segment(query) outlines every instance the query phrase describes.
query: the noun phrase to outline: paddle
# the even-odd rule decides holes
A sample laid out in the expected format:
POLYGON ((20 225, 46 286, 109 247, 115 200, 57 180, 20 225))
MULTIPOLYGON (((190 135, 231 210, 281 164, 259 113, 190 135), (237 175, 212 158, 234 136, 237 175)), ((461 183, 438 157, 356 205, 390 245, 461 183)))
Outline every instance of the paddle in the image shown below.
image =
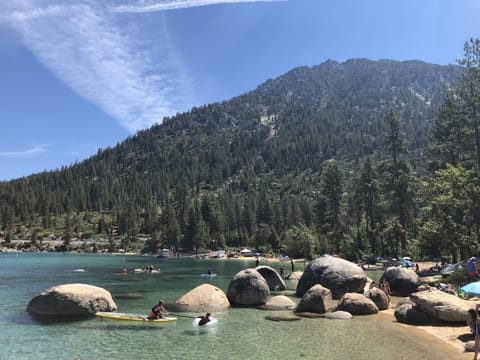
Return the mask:
POLYGON ((198 316, 192 316, 180 314, 170 312, 170 315, 181 317, 189 318, 194 319, 198 318, 198 316))

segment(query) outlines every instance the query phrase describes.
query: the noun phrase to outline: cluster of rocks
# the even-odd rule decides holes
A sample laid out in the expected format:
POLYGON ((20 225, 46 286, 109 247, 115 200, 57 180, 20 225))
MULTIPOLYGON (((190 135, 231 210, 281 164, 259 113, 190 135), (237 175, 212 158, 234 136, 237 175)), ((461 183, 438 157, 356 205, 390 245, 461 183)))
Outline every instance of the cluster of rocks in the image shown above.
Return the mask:
MULTIPOLYGON (((374 314, 389 307, 389 300, 383 291, 376 288, 369 289, 370 282, 362 268, 348 261, 333 257, 323 257, 311 261, 306 267, 303 273, 299 272, 290 274, 289 281, 298 283, 294 295, 302 300, 297 304, 291 297, 293 291, 286 290, 286 283, 276 270, 268 266, 260 266, 238 272, 231 280, 226 295, 220 288, 207 284, 200 285, 186 294, 169 306, 172 310, 192 312, 204 311, 217 312, 226 310, 231 306, 256 307, 267 310, 288 311, 303 314, 324 314, 336 311, 347 312, 352 315, 374 314)), ((33 298, 28 305, 27 311, 33 315, 50 316, 64 316, 91 315, 98 311, 115 311, 117 307, 110 293, 104 289, 84 284, 68 284, 50 288, 33 298)), ((407 277, 402 271, 398 272, 389 269, 383 275, 390 283, 393 291, 401 292, 405 288, 416 290, 415 279, 407 277)))
MULTIPOLYGON (((309 262, 304 271, 291 273, 288 278, 290 284, 296 284, 295 291, 287 290, 285 281, 276 270, 268 266, 260 266, 238 272, 231 280, 226 294, 219 288, 209 284, 203 284, 193 289, 168 306, 173 310, 191 312, 222 312, 231 306, 254 307, 277 312, 268 314, 265 319, 276 321, 294 321, 306 317, 322 317, 332 319, 350 319, 354 315, 369 315, 388 309, 390 305, 388 296, 381 290, 373 286, 373 282, 360 267, 346 260, 334 257, 322 257, 309 262), (300 299, 298 303, 292 299, 292 295, 300 299)), ((469 310, 480 305, 480 301, 464 300, 452 295, 427 286, 419 286, 418 276, 412 271, 397 267, 389 267, 383 274, 379 282, 386 280, 389 284, 392 295, 404 297, 394 308, 394 316, 398 322, 414 325, 433 325, 464 324, 469 310)), ((92 315, 99 311, 115 311, 117 307, 110 293, 105 289, 85 284, 66 284, 53 287, 34 297, 27 306, 27 311, 34 316, 75 317, 92 315)), ((465 351, 473 351, 473 340, 465 344, 465 351)))

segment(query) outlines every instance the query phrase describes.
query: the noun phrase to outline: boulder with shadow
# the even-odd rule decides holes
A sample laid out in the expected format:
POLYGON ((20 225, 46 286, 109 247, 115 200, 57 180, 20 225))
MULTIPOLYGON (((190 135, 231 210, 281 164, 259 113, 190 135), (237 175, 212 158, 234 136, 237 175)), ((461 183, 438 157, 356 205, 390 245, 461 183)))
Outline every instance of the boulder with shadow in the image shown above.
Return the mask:
POLYGON ((284 281, 280 275, 276 270, 269 266, 259 266, 255 268, 264 278, 266 280, 270 290, 273 291, 278 291, 285 290, 286 286, 284 281))
POLYGON ((411 270, 399 267, 390 267, 385 270, 380 280, 380 284, 384 278, 389 284, 391 292, 391 295, 395 296, 404 297, 408 296, 414 292, 418 290, 419 282, 417 274, 411 270))
POLYGON ((305 293, 297 307, 297 312, 304 312, 317 313, 321 314, 330 311, 335 308, 335 304, 333 303, 331 291, 328 289, 318 284, 313 286, 305 293))
POLYGON ((339 299, 343 294, 356 292, 363 293, 365 285, 367 281, 367 277, 363 269, 351 262, 337 257, 322 257, 310 261, 304 270, 303 274, 298 283, 296 293, 297 297, 302 297, 314 285, 319 284, 331 290, 333 299, 339 299))
POLYGON ((389 308, 390 302, 389 304, 389 299, 385 292, 380 289, 376 288, 371 288, 365 292, 365 296, 373 301, 377 306, 379 310, 385 310, 389 308))
POLYGON ((362 294, 354 293, 346 293, 341 298, 336 310, 339 311, 345 311, 353 315, 367 315, 374 314, 378 313, 378 308, 373 301, 362 294))
POLYGON ((439 323, 435 318, 421 311, 415 303, 410 300, 411 299, 406 298, 397 303, 394 307, 394 316, 398 322, 413 325, 435 325, 439 323))
POLYGON ((244 306, 252 306, 265 305, 270 294, 270 290, 267 282, 261 274, 254 269, 247 269, 237 273, 231 281, 230 281, 227 292, 227 297, 231 305, 244 306))
POLYGON ((184 295, 172 304, 172 308, 179 311, 202 312, 216 312, 225 310, 230 307, 230 303, 224 292, 219 288, 209 284, 201 284, 184 295))
POLYGON ((475 308, 478 303, 474 301, 464 300, 454 295, 449 294, 442 291, 435 290, 431 291, 425 291, 413 293, 408 298, 415 304, 417 309, 422 312, 437 320, 448 323, 453 323, 464 324, 468 313, 468 309, 475 308))
POLYGON ((86 284, 64 284, 49 288, 33 298, 27 306, 27 310, 30 314, 38 316, 63 316, 72 317, 93 315, 97 312, 104 311, 108 312, 115 311, 117 307, 109 291, 102 288, 86 284))

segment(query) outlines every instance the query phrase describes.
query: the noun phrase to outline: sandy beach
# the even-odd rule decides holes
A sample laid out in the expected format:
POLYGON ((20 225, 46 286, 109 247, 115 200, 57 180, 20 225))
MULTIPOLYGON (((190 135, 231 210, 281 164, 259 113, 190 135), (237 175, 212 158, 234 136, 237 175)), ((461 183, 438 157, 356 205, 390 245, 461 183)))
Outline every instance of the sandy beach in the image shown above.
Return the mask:
POLYGON ((420 342, 428 342, 433 347, 444 349, 445 354, 449 356, 445 358, 458 359, 473 359, 473 353, 465 352, 465 343, 460 339, 469 334, 469 330, 468 326, 429 326, 409 325, 397 322, 394 316, 394 311, 392 307, 390 309, 379 312, 379 316, 383 316, 392 321, 392 325, 404 327, 420 342))

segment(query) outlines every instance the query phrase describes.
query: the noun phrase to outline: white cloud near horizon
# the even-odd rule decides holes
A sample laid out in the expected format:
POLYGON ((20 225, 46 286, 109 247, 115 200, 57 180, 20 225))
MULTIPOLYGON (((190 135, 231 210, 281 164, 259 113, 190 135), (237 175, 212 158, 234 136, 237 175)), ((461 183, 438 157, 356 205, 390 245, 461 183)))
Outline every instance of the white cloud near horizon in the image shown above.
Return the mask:
POLYGON ((20 151, 14 151, 0 152, 0 158, 19 159, 25 159, 34 157, 38 155, 46 152, 48 148, 48 146, 43 144, 44 145, 37 145, 29 149, 20 151))
POLYGON ((0 3, 0 23, 9 25, 20 34, 24 44, 39 60, 47 68, 75 92, 100 108, 118 122, 120 126, 132 133, 161 122, 163 118, 189 109, 195 104, 190 77, 187 70, 182 65, 182 60, 176 53, 175 44, 170 43, 168 31, 161 18, 158 22, 159 26, 154 35, 142 30, 141 20, 134 16, 124 17, 121 13, 133 13, 159 11, 219 4, 260 2, 281 0, 170 0, 159 1, 133 0, 122 0, 123 4, 110 8, 101 1, 89 0, 18 0, 13 3, 0 3))

